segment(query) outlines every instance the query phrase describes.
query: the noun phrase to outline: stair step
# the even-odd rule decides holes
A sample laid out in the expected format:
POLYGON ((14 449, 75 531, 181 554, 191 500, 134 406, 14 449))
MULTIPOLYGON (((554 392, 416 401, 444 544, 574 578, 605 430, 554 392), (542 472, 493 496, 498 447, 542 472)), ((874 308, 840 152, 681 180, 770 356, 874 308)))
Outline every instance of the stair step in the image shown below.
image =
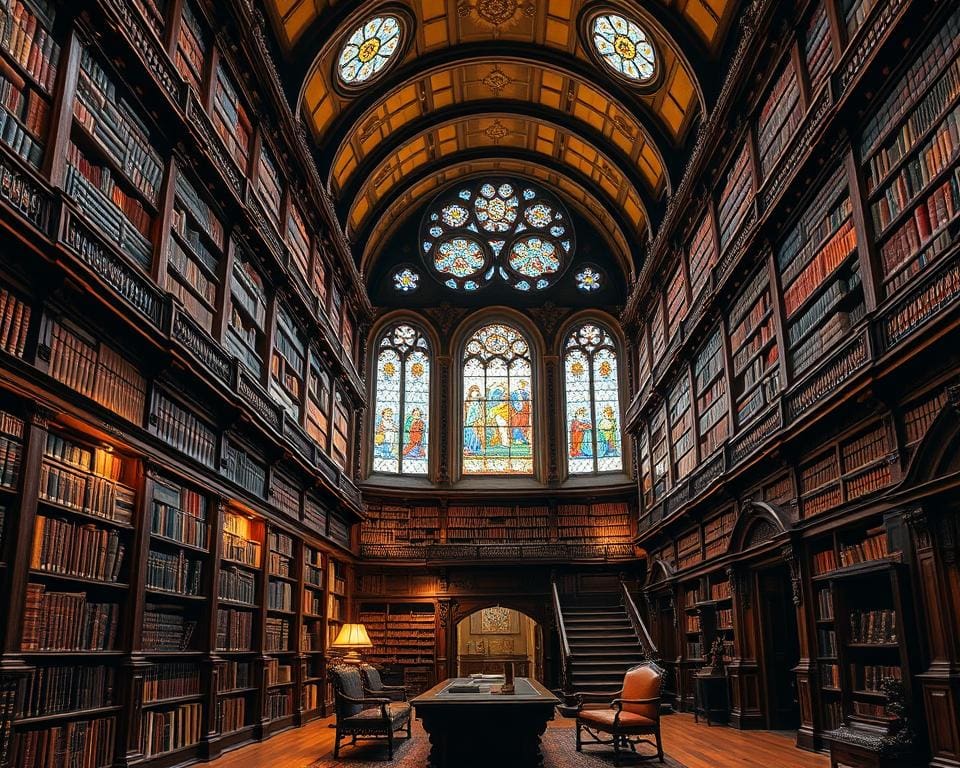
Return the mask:
POLYGON ((601 618, 599 617, 574 617, 565 619, 565 624, 568 628, 572 627, 593 626, 601 626, 622 625, 628 627, 632 627, 632 625, 627 617, 622 616, 616 617, 601 618))
POLYGON ((617 659, 610 661, 605 661, 589 659, 584 659, 580 657, 576 657, 571 660, 571 666, 579 669, 585 667, 591 668, 614 669, 623 669, 623 664, 634 664, 642 662, 646 660, 638 654, 635 658, 617 659))

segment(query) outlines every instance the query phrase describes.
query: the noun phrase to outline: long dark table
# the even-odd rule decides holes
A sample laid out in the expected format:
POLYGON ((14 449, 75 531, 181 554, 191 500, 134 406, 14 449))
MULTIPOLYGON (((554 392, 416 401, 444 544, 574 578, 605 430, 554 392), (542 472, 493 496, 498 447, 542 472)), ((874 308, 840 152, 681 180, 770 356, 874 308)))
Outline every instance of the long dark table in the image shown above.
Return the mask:
POLYGON ((538 768, 544 764, 539 742, 560 700, 537 681, 519 677, 514 680, 515 694, 498 694, 501 682, 479 681, 480 693, 452 693, 450 687, 476 684, 469 678, 455 678, 444 681, 411 701, 417 717, 421 720, 431 742, 430 768, 489 768, 493 766, 538 768))

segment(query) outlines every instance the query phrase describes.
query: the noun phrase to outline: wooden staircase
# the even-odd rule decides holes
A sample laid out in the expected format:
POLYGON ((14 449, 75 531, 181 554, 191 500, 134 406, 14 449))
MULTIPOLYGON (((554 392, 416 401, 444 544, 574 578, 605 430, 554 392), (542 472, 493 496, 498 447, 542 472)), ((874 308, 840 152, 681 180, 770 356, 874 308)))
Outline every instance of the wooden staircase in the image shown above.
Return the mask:
POLYGON ((627 669, 649 658, 624 605, 620 604, 618 596, 611 595, 601 603, 586 605, 561 605, 564 626, 570 650, 567 687, 568 692, 614 692, 620 689, 627 669))

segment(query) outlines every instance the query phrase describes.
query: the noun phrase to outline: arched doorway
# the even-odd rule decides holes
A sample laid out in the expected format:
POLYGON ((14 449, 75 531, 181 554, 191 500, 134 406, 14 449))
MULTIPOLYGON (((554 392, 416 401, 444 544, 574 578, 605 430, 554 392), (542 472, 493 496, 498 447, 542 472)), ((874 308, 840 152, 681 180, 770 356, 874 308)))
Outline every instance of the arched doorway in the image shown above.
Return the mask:
POLYGON ((461 677, 476 673, 489 674, 499 674, 503 672, 505 662, 513 662, 516 676, 536 678, 543 681, 543 642, 542 629, 539 623, 520 611, 497 605, 476 610, 460 619, 456 628, 456 674, 461 677))

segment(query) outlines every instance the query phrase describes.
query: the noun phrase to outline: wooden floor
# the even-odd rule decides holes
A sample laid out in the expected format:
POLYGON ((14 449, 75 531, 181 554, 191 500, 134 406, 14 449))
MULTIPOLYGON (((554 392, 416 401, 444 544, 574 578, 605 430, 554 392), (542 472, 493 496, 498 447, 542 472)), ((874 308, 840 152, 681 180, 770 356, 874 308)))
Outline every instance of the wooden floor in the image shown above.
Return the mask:
MULTIPOLYGON (((689 768, 824 768, 830 764, 827 758, 797 749, 792 738, 778 733, 762 731, 740 731, 721 726, 708 727, 703 723, 695 724, 691 715, 675 714, 662 718, 662 730, 665 752, 689 768)), ((319 757, 327 755, 332 751, 334 731, 328 727, 332 717, 280 734, 267 741, 235 750, 208 764, 212 768, 304 768, 319 757)), ((550 727, 573 729, 573 720, 558 717, 550 727)), ((571 750, 573 746, 573 736, 571 732, 571 750)))

